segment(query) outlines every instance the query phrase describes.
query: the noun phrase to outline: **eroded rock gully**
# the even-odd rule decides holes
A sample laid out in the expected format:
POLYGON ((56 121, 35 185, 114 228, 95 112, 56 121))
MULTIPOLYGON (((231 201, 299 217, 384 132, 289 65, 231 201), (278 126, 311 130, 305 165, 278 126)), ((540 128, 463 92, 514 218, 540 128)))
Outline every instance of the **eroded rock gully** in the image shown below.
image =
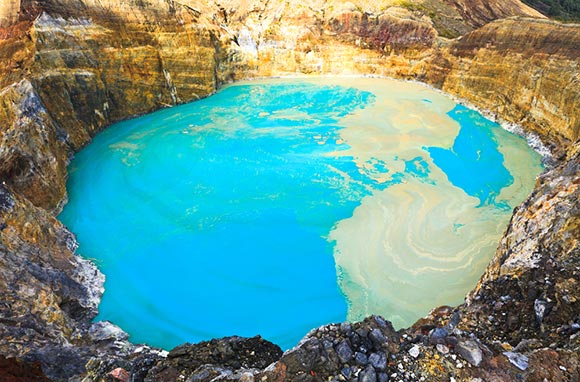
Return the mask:
MULTIPOLYGON (((490 2, 437 0, 401 2, 285 1, 203 1, 21 0, 18 10, 4 9, 0 39, 0 354, 10 359, 0 362, 1 380, 47 380, 43 373, 55 381, 205 381, 216 380, 303 381, 344 380, 354 381, 573 381, 580 380, 580 289, 579 285, 580 195, 580 26, 524 17, 541 15, 517 1, 490 2), (112 122, 209 95, 224 83, 242 78, 296 74, 373 74, 423 81, 461 98, 538 138, 552 152, 551 167, 540 177, 530 197, 516 209, 495 256, 480 281, 461 307, 440 307, 408 329, 397 331, 381 317, 371 317, 359 323, 330 325, 313 330, 296 348, 282 355, 280 348, 259 338, 244 339, 236 337, 183 346, 167 352, 131 344, 122 330, 106 323, 92 324, 102 291, 103 277, 91 263, 76 256, 74 236, 53 217, 65 200, 66 164, 71 155, 112 122)), ((18 1, 2 5, 18 7, 18 1)))

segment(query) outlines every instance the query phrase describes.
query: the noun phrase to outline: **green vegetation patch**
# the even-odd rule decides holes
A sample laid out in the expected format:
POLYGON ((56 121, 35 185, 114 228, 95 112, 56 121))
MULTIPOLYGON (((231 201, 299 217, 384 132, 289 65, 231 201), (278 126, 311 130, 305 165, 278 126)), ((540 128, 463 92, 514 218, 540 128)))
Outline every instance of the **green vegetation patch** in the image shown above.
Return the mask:
POLYGON ((580 21, 580 0, 523 0, 523 2, 539 11, 548 17, 563 21, 580 21))

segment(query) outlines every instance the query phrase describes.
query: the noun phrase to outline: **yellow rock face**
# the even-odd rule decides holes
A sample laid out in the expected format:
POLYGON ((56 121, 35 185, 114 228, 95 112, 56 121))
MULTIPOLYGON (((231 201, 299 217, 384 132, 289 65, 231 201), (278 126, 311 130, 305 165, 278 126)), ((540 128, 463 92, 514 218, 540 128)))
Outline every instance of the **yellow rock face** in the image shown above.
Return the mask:
POLYGON ((11 25, 17 22, 18 18, 18 14, 20 10, 20 0, 0 0, 0 27, 6 27, 11 25))
MULTIPOLYGON (((455 13, 467 31, 487 20, 507 15, 535 15, 528 8, 516 2, 482 11, 478 2, 449 5, 443 2, 364 2, 320 1, 315 4, 281 1, 223 2, 220 7, 197 1, 187 1, 182 4, 158 0, 132 4, 126 2, 89 0, 84 6, 48 1, 43 9, 27 10, 36 14, 33 24, 24 21, 8 30, 10 37, 0 41, 0 56, 6 64, 2 66, 2 85, 6 86, 27 76, 47 113, 50 134, 58 137, 58 149, 36 141, 36 152, 49 151, 61 159, 65 152, 79 150, 102 128, 120 119, 207 96, 215 91, 221 83, 241 78, 304 74, 368 74, 412 79, 428 82, 493 113, 506 121, 520 124, 544 137, 552 148, 562 147, 578 136, 578 90, 575 66, 578 62, 578 27, 546 22, 516 19, 492 23, 455 41, 447 42, 438 37, 443 31, 440 9, 455 13), (559 51, 552 51, 551 38, 558 42, 559 51)), ((37 205, 52 209, 64 198, 62 159, 53 160, 50 176, 40 158, 11 154, 3 166, 3 174, 14 174, 17 168, 35 168, 42 174, 11 182, 37 205), (43 191, 33 184, 44 184, 43 191)))
POLYGON ((25 79, 0 91, 0 120, 2 124, 0 132, 0 175, 1 181, 10 183, 20 194, 36 204, 51 210, 57 206, 65 192, 66 164, 66 147, 59 141, 56 127, 30 82, 25 79))
POLYGON ((541 136, 545 143, 556 150, 567 146, 579 138, 580 120, 579 108, 580 102, 580 80, 578 76, 578 66, 580 58, 580 25, 565 25, 548 21, 525 19, 508 19, 491 23, 461 38, 452 45, 448 52, 452 65, 442 86, 443 90, 468 100, 480 107, 492 112, 506 121, 519 124, 541 136))

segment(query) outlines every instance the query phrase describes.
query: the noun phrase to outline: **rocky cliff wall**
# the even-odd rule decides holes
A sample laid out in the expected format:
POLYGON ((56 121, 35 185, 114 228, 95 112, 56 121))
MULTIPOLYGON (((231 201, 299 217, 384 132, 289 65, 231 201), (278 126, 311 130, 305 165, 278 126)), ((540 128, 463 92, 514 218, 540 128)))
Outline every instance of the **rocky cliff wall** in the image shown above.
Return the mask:
POLYGON ((447 54, 452 57, 449 71, 442 85, 443 90, 467 100, 486 110, 490 111, 506 121, 518 124, 542 137, 544 143, 556 152, 579 139, 580 123, 580 78, 578 74, 578 64, 580 60, 580 40, 579 25, 563 24, 540 20, 507 19, 491 23, 462 37, 452 44, 447 54))
POLYGON ((76 243, 73 235, 46 210, 33 206, 29 201, 15 193, 4 184, 0 184, 0 302, 0 353, 6 357, 26 357, 34 361, 42 360, 46 369, 49 364, 57 375, 72 375, 83 371, 83 362, 74 347, 80 345, 83 331, 87 329, 90 321, 96 314, 102 291, 103 277, 93 264, 75 255, 76 243), (72 356, 59 361, 59 355, 68 352, 72 356))
POLYGON ((578 299, 578 156, 579 64, 580 26, 525 19, 499 20, 472 31, 476 27, 496 17, 529 14, 519 2, 492 3, 482 16, 480 5, 463 2, 364 2, 320 1, 309 4, 281 1, 223 1, 219 5, 202 1, 24 0, 17 23, 0 31, 0 184, 0 299, 3 303, 0 324, 0 354, 42 362, 44 370, 57 381, 83 372, 89 358, 87 381, 112 380, 111 370, 128 370, 138 380, 175 380, 180 373, 191 380, 228 379, 300 380, 345 379, 371 382, 388 378, 450 380, 450 376, 502 380, 552 378, 578 380, 578 333, 580 326, 578 299), (86 262, 74 256, 75 245, 72 235, 51 215, 65 199, 66 163, 71 155, 111 122, 212 94, 224 82, 241 78, 302 73, 311 74, 375 74, 425 81, 537 134, 556 153, 557 165, 541 177, 532 195, 515 213, 492 263, 466 305, 438 310, 405 332, 397 333, 377 317, 355 326, 330 326, 313 331, 303 343, 267 369, 242 364, 237 353, 246 347, 235 341, 209 345, 212 368, 191 361, 195 351, 184 348, 165 358, 161 352, 128 344, 125 334, 112 326, 90 324, 101 290, 102 276, 86 262), (452 41, 439 37, 452 26, 454 33, 472 32, 452 41), (174 368, 173 377, 163 377, 164 366, 174 368))
POLYGON ((0 27, 6 27, 14 24, 18 21, 20 9, 20 0, 0 0, 0 27))
POLYGON ((114 121, 209 95, 229 76, 228 53, 222 46, 219 27, 204 19, 194 10, 167 2, 137 4, 133 2, 100 2, 24 1, 21 20, 0 33, 7 38, 0 40, 1 73, 0 110, 0 253, 0 299, 2 306, 0 316, 0 354, 42 362, 45 370, 51 377, 62 378, 82 372, 89 357, 96 354, 96 341, 109 333, 105 330, 90 328, 102 290, 103 276, 89 263, 74 255, 76 244, 73 236, 52 216, 66 198, 66 165, 70 156, 90 141, 95 134, 114 121))
POLYGON ((7 88, 1 96, 4 101, 4 140, 19 138, 23 144, 6 144, 13 149, 0 153, 1 163, 0 174, 16 192, 24 195, 34 204, 49 210, 57 208, 65 196, 65 166, 68 156, 85 145, 99 130, 115 121, 206 96, 213 93, 230 75, 228 64, 227 44, 222 41, 219 27, 206 20, 195 10, 164 1, 138 4, 113 2, 89 1, 72 6, 64 2, 48 1, 40 4, 32 4, 29 13, 36 12, 36 17, 26 32, 5 41, 4 53, 7 64, 2 81, 7 88), (23 121, 19 113, 25 113, 29 105, 17 94, 23 92, 22 85, 11 85, 24 76, 36 100, 37 114, 42 121, 23 121))
POLYGON ((578 349, 580 345, 580 336, 574 334, 580 327, 578 322, 580 309, 580 272, 578 265, 580 258, 580 207, 578 203, 580 195, 580 141, 571 146, 565 160, 556 167, 540 176, 530 197, 516 209, 505 234, 501 241, 495 257, 489 265, 475 290, 469 294, 465 312, 473 318, 469 324, 469 329, 492 335, 496 340, 516 346, 521 343, 530 342, 533 349, 541 343, 563 348, 578 349))
POLYGON ((474 0, 451 0, 450 3, 458 10, 461 15, 468 23, 474 27, 480 27, 494 20, 515 16, 527 16, 535 18, 545 18, 542 14, 521 2, 517 1, 498 2, 494 1, 474 0))

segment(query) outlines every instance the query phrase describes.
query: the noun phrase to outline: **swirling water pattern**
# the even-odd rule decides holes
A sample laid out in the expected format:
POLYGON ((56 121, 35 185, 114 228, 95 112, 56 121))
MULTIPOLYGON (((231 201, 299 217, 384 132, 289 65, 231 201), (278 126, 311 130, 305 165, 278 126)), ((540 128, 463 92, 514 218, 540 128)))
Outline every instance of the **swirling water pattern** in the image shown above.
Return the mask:
POLYGON ((406 325, 437 304, 455 304, 473 284, 489 260, 512 208, 526 196, 540 167, 539 157, 526 146, 524 141, 505 132, 481 116, 420 85, 380 79, 350 79, 277 80, 231 85, 210 98, 117 124, 98 136, 71 164, 68 187, 70 200, 59 218, 77 234, 82 255, 95 259, 108 280, 98 319, 109 319, 130 333, 132 340, 168 348, 185 341, 195 341, 233 334, 249 336, 259 333, 286 348, 293 346, 312 326, 358 318, 370 313, 384 314, 398 325, 406 325), (484 178, 487 167, 495 174, 484 178))

